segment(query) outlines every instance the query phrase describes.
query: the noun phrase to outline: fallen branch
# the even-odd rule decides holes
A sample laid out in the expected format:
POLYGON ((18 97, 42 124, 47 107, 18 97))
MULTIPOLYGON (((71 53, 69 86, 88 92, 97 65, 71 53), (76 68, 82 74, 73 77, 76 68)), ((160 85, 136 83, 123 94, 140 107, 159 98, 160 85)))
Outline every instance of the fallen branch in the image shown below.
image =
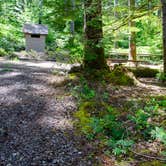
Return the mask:
POLYGON ((130 150, 131 152, 138 156, 140 156, 146 158, 153 159, 161 161, 164 161, 162 162, 166 161, 166 158, 163 158, 151 156, 139 153, 132 150, 130 150))

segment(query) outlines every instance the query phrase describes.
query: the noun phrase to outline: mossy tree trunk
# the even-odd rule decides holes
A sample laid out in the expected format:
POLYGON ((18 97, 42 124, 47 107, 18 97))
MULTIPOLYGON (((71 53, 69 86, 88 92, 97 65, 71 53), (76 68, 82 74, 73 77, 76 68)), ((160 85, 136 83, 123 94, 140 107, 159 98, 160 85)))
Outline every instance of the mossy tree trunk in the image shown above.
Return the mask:
POLYGON ((85 0, 84 3, 85 10, 84 19, 84 27, 85 35, 84 54, 84 66, 85 68, 96 69, 102 69, 106 67, 106 62, 104 54, 104 50, 102 41, 103 37, 102 22, 102 4, 101 0, 85 0))
MULTIPOLYGON (((114 0, 114 16, 117 21, 118 19, 118 11, 117 13, 118 0, 114 0)), ((118 47, 117 43, 118 45, 117 40, 118 36, 117 33, 119 32, 115 32, 114 46, 115 49, 117 49, 118 47)))
POLYGON ((164 67, 164 72, 166 76, 166 1, 165 0, 161 0, 162 6, 163 18, 162 16, 163 24, 163 53, 164 67))
POLYGON ((129 9, 130 15, 129 26, 130 30, 129 41, 129 55, 128 59, 131 60, 136 61, 136 34, 132 29, 134 26, 135 28, 135 23, 132 19, 131 16, 133 11, 135 7, 135 0, 128 0, 129 9))

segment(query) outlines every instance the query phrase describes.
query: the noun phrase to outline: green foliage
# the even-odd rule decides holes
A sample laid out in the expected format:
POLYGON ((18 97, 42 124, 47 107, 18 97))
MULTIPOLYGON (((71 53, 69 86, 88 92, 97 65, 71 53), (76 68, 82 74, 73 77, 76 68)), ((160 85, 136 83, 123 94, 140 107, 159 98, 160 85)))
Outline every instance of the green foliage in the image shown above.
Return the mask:
POLYGON ((132 69, 128 69, 130 70, 134 73, 135 77, 146 77, 144 78, 148 77, 146 78, 155 77, 158 72, 159 74, 159 70, 155 69, 148 68, 138 67, 140 68, 132 69))
POLYGON ((157 118, 158 118, 159 114, 159 112, 157 111, 161 110, 159 109, 164 110, 165 106, 165 100, 157 100, 153 98, 151 100, 147 101, 145 105, 141 108, 138 109, 138 107, 134 108, 137 110, 131 115, 130 113, 128 116, 129 120, 131 120, 135 125, 135 129, 141 132, 138 133, 141 134, 144 138, 149 139, 151 134, 151 131, 154 130, 154 129, 156 125, 153 121, 152 119, 157 118))
POLYGON ((82 98, 87 99, 93 99, 95 96, 95 91, 93 89, 89 88, 89 87, 86 83, 82 88, 81 94, 80 94, 82 98))
POLYGON ((164 110, 166 110, 166 104, 166 99, 162 99, 164 100, 158 101, 158 105, 164 108, 165 108, 164 110))
POLYGON ((156 77, 159 81, 166 82, 166 74, 163 72, 159 72, 161 73, 157 73, 156 77))
MULTIPOLYGON (((122 155, 128 154, 128 152, 133 146, 134 142, 138 142, 143 139, 144 140, 151 140, 153 134, 153 138, 160 139, 162 143, 165 138, 163 131, 156 131, 155 127, 159 127, 165 122, 160 120, 161 116, 159 116, 161 111, 165 111, 166 102, 164 97, 146 99, 145 101, 133 101, 128 107, 124 106, 124 110, 123 111, 118 108, 112 107, 109 103, 109 94, 104 89, 102 95, 97 89, 93 88, 92 83, 88 82, 85 77, 81 76, 80 83, 74 90, 78 97, 80 102, 79 109, 75 114, 76 119, 77 119, 75 124, 79 131, 86 136, 86 138, 93 142, 93 141, 97 140, 99 147, 103 147, 107 151, 117 156, 122 155), (160 126, 159 125, 158 121, 161 121, 160 126)), ((101 75, 98 72, 94 74, 101 75)), ((107 76, 109 77, 109 73, 107 76)))
POLYGON ((7 52, 2 48, 0 48, 0 56, 7 56, 7 52))
POLYGON ((80 43, 77 39, 76 42, 75 40, 73 45, 69 47, 68 45, 68 47, 70 51, 70 58, 72 63, 77 63, 77 62, 81 63, 83 59, 83 47, 82 43, 80 43))
MULTIPOLYGON (((104 107, 102 108, 107 110, 103 110, 103 112, 107 112, 102 115, 99 112, 95 117, 93 114, 98 112, 95 112, 96 108, 95 108, 97 104, 96 103, 86 102, 81 105, 79 110, 76 114, 76 118, 77 116, 82 122, 82 118, 84 121, 84 117, 86 120, 87 118, 90 119, 86 121, 89 121, 89 128, 91 128, 91 134, 93 134, 93 138, 94 137, 102 132, 103 134, 108 136, 112 136, 116 139, 120 138, 123 135, 124 129, 121 128, 120 123, 116 120, 116 116, 115 114, 111 114, 113 113, 113 109, 110 107, 104 107), (92 116, 87 116, 87 115, 91 115, 92 116)), ((82 126, 83 128, 85 127, 83 126, 82 126)))
POLYGON ((134 118, 133 116, 133 120, 139 127, 140 130, 141 128, 142 130, 143 126, 147 125, 147 119, 149 118, 149 114, 145 112, 146 111, 139 109, 141 110, 136 111, 135 116, 134 118))
POLYGON ((151 131, 152 138, 157 139, 166 145, 166 131, 161 127, 155 127, 155 129, 151 131))
POLYGON ((112 72, 110 73, 109 78, 112 83, 116 85, 134 85, 134 81, 130 74, 129 75, 129 71, 125 68, 122 66, 116 66, 112 72))
MULTIPOLYGON (((76 98, 83 100, 92 100, 96 97, 96 93, 94 89, 89 86, 86 79, 81 75, 79 75, 80 79, 80 85, 74 87, 72 93, 76 98)), ((73 73, 71 75, 70 73, 70 78, 72 79, 77 77, 77 75, 73 73)))
POLYGON ((134 141, 133 140, 129 140, 123 139, 117 141, 115 140, 110 139, 110 141, 109 139, 107 143, 108 145, 108 146, 112 148, 112 150, 113 154, 119 156, 117 155, 126 154, 127 153, 130 148, 131 148, 134 143, 134 141))
POLYGON ((92 102, 85 102, 80 105, 79 112, 78 110, 75 114, 79 121, 76 123, 78 128, 82 131, 81 132, 85 134, 87 138, 92 140, 95 139, 100 139, 101 142, 106 142, 106 146, 107 145, 112 148, 113 153, 116 155, 125 154, 127 151, 130 146, 131 148, 131 141, 123 140, 122 139, 125 135, 125 129, 121 124, 118 119, 117 112, 113 107, 102 104, 102 109, 97 111, 96 112, 96 107, 99 108, 99 107, 98 103, 92 102), (114 141, 115 145, 111 144, 111 140, 114 141))
MULTIPOLYGON (((68 57, 72 63, 77 62, 82 62, 83 58, 84 49, 83 48, 84 43, 83 36, 83 16, 82 1, 78 0, 72 0, 74 1, 67 0, 63 1, 59 0, 47 0, 43 1, 43 6, 41 10, 40 6, 40 0, 21 0, 17 1, 13 0, 7 0, 5 1, 0 1, 0 46, 7 52, 19 51, 25 49, 24 37, 22 32, 22 28, 25 22, 38 23, 39 19, 40 11, 42 16, 42 23, 47 25, 49 28, 49 34, 47 37, 47 51, 53 51, 51 57, 55 60, 58 53, 60 49, 67 49, 69 53, 68 57), (71 30, 71 21, 75 21, 74 34, 71 30)), ((162 36, 161 15, 157 7, 155 9, 154 5, 159 5, 159 1, 151 2, 152 6, 152 10, 149 10, 147 2, 141 1, 137 1, 137 6, 133 12, 133 16, 136 26, 131 28, 132 30, 137 31, 136 36, 137 46, 147 46, 150 52, 157 55, 150 57, 150 60, 159 62, 162 58, 160 55, 162 48, 162 36)), ((101 41, 104 45, 107 56, 111 50, 114 46, 117 48, 124 48, 128 49, 128 42, 129 34, 128 19, 130 13, 126 2, 119 0, 117 6, 114 6, 113 2, 102 1, 103 5, 103 15, 104 39, 101 41)), ((148 50, 146 48, 143 53, 148 50)), ((98 46, 101 44, 97 44, 97 48, 98 46)), ((97 25, 92 25, 95 27, 97 25)))
POLYGON ((85 108, 91 106, 91 103, 87 102, 85 103, 83 104, 85 105, 81 105, 79 111, 78 110, 75 114, 75 117, 79 119, 79 122, 76 124, 79 129, 86 135, 90 138, 91 137, 91 133, 90 135, 92 129, 91 128, 89 124, 91 123, 90 112, 89 114, 87 109, 86 111, 87 108, 85 108))
POLYGON ((136 111, 134 116, 129 116, 129 119, 133 121, 136 125, 136 129, 144 132, 141 133, 146 137, 148 136, 146 135, 148 135, 151 128, 152 127, 148 121, 149 117, 150 119, 151 114, 146 112, 147 111, 145 111, 141 109, 140 109, 136 111))
POLYGON ((17 51, 24 48, 23 43, 23 38, 22 38, 23 36, 19 30, 14 26, 10 25, 5 25, 0 23, 0 42, 1 48, 2 48, 7 52, 12 52, 16 50, 17 51))

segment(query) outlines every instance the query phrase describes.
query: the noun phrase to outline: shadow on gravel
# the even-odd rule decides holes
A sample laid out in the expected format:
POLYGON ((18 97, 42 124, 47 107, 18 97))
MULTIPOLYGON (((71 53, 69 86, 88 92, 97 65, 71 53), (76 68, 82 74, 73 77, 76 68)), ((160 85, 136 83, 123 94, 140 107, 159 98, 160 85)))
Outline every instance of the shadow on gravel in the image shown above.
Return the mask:
MULTIPOLYGON (((21 66, 9 66, 14 71, 6 72, 0 75, 0 166, 67 166, 69 165, 74 166, 85 166, 93 164, 85 160, 86 154, 80 150, 81 142, 74 135, 71 121, 73 121, 68 112, 75 109, 75 105, 73 99, 69 96, 65 97, 62 99, 56 99, 56 89, 48 85, 47 80, 49 74, 47 70, 41 70, 38 68, 21 66)), ((0 68, 5 67, 0 64, 0 68)))

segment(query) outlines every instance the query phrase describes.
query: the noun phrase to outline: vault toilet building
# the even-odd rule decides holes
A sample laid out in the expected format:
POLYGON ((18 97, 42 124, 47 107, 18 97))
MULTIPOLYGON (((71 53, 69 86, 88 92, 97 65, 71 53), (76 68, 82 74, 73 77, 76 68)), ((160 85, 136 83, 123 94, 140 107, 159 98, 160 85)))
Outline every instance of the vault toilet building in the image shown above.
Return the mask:
POLYGON ((23 31, 25 35, 26 45, 26 51, 28 51, 33 50, 37 52, 41 52, 44 53, 45 51, 45 41, 46 37, 48 34, 48 30, 47 26, 39 24, 25 24, 23 28, 23 31))

